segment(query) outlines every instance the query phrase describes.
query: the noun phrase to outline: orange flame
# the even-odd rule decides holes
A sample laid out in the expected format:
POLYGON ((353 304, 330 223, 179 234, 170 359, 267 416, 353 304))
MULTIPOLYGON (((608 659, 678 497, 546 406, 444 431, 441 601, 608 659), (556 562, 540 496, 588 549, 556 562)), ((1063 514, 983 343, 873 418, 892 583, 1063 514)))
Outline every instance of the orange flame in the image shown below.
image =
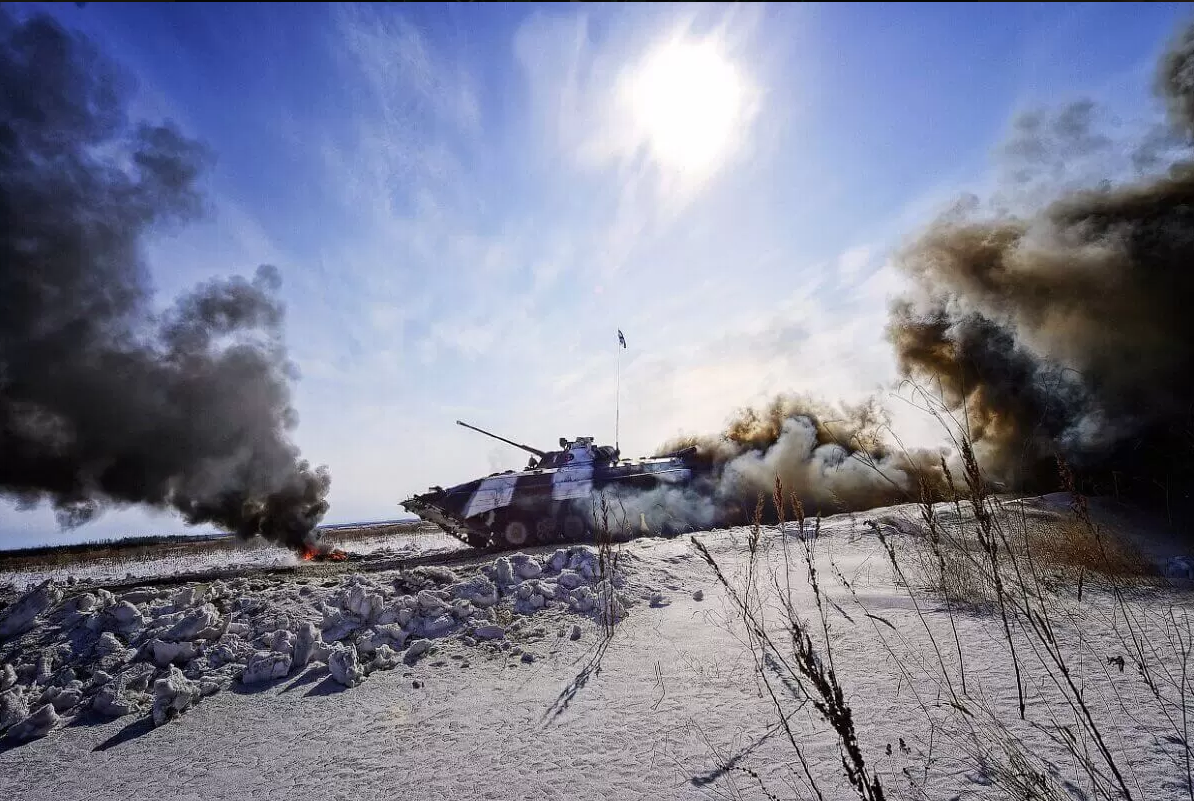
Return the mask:
POLYGON ((337 548, 325 551, 308 544, 304 546, 300 556, 303 561, 332 561, 337 562, 346 560, 348 555, 345 551, 337 548))

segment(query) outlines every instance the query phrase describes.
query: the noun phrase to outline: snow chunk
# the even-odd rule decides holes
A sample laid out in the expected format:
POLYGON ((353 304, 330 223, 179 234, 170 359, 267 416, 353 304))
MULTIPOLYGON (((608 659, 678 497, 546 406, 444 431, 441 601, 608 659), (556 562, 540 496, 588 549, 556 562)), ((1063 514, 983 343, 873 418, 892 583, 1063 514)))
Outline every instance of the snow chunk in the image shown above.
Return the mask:
POLYGON ((529 556, 520 561, 516 568, 516 572, 519 577, 523 579, 529 579, 537 577, 543 572, 542 567, 539 562, 532 557, 529 556))
POLYGON ((326 610, 321 625, 324 641, 336 641, 342 639, 361 625, 359 621, 347 619, 342 611, 338 609, 326 610))
POLYGON ((589 587, 585 586, 573 590, 569 597, 569 604, 574 611, 581 612, 588 612, 595 608, 597 603, 597 596, 589 587))
POLYGON ((478 627, 475 631, 473 635, 479 639, 486 640, 500 639, 504 637, 506 632, 504 628, 495 624, 489 624, 478 627))
POLYGON ((497 589, 492 581, 483 574, 477 573, 468 579, 448 588, 455 597, 469 602, 477 606, 484 607, 492 606, 498 602, 497 589))
POLYGON ((195 605, 198 601, 202 599, 202 592, 196 584, 185 587, 175 594, 172 600, 172 605, 177 609, 189 608, 195 605))
POLYGON ((188 680, 177 667, 171 667, 167 676, 154 681, 152 715, 153 724, 158 727, 171 720, 199 701, 201 693, 198 683, 188 680))
POLYGON ((187 613, 173 626, 160 637, 166 640, 175 641, 218 638, 222 634, 221 619, 219 612, 214 605, 208 603, 187 613))
POLYGON ((94 595, 90 593, 83 593, 74 599, 74 607, 78 612, 87 613, 94 611, 99 604, 98 598, 94 595))
POLYGON ((396 624, 389 624, 376 626, 376 635, 390 641, 390 643, 378 643, 378 645, 387 644, 393 644, 394 647, 401 649, 406 641, 407 634, 402 627, 396 624))
POLYGON ((55 666, 67 660, 71 655, 71 646, 65 643, 43 649, 38 656, 35 669, 35 681, 42 684, 47 683, 54 672, 55 666))
POLYGON ((453 584, 459 581, 457 574, 449 568, 440 566, 424 566, 414 569, 413 573, 427 577, 439 584, 453 584))
POLYGON ((19 690, 15 689, 0 694, 0 732, 27 717, 29 713, 28 702, 19 690))
POLYGON ((583 547, 574 550, 571 554, 568 565, 569 569, 575 571, 585 578, 591 579, 597 574, 597 559, 594 551, 583 547))
POLYGON ((16 672, 12 665, 7 663, 3 665, 3 669, 0 673, 0 692, 6 691, 12 687, 17 681, 16 672))
POLYGON ((30 629, 36 619, 47 610, 61 601, 63 593, 54 583, 52 579, 48 579, 26 594, 13 604, 0 615, 0 640, 4 640, 22 633, 30 629))
POLYGON ((321 635, 313 623, 307 622, 299 627, 293 652, 292 665, 293 669, 299 669, 309 664, 315 652, 316 643, 321 641, 321 635))
POLYGON ((289 655, 293 654, 296 639, 296 635, 292 632, 286 629, 277 629, 265 638, 269 646, 268 650, 289 655))
POLYGON ((9 730, 8 736, 17 741, 24 741, 37 739, 45 736, 61 721, 52 704, 47 703, 9 730))
POLYGON ((125 687, 137 691, 144 691, 148 689, 150 680, 155 673, 155 669, 149 665, 141 663, 132 666, 121 675, 121 679, 125 687))
POLYGON ((364 678, 364 671, 359 663, 357 651, 355 646, 350 645, 346 647, 339 647, 332 652, 328 660, 329 670, 334 680, 347 687, 354 687, 360 684, 364 678))
POLYGON ((131 632, 144 624, 144 617, 138 608, 126 600, 125 600, 118 602, 107 611, 115 622, 117 630, 124 632, 131 632))
POLYGON ((396 651, 384 644, 377 648, 372 664, 372 668, 376 670, 389 670, 395 668, 400 661, 400 658, 396 651))
POLYGON ((435 594, 427 590, 421 590, 417 596, 417 602, 419 609, 426 613, 430 613, 439 614, 450 610, 447 604, 435 594))
POLYGON ((94 653, 101 658, 118 654, 123 654, 126 649, 123 643, 112 632, 103 632, 94 645, 94 653))
POLYGON ((553 572, 558 572, 562 570, 568 565, 569 559, 569 552, 565 549, 558 549, 553 554, 548 561, 548 565, 553 572))
POLYGON ((358 584, 351 587, 341 601, 340 606, 360 620, 365 622, 369 621, 383 609, 385 601, 380 594, 371 591, 369 587, 358 584))
POLYGON ((561 572, 557 579, 558 584, 570 590, 577 589, 585 580, 577 573, 570 569, 561 572))
POLYGON ((250 657, 241 677, 242 684, 251 685, 285 677, 290 671, 292 660, 290 655, 285 653, 260 651, 250 657))
POLYGON ((455 621, 451 615, 441 615, 433 620, 426 622, 423 627, 424 633, 431 635, 436 635, 441 634, 449 630, 455 625, 455 621))
POLYGON ((116 718, 137 712, 147 698, 141 693, 122 693, 115 683, 110 682, 103 685, 92 700, 92 709, 103 716, 116 718))
POLYGON ((426 653, 431 648, 431 641, 427 639, 420 639, 412 643, 406 651, 405 656, 409 663, 426 653))
POLYGON ((165 667, 173 663, 187 663, 197 655, 197 648, 193 642, 169 642, 155 638, 149 642, 147 647, 154 663, 160 667, 165 667))
POLYGON ((75 680, 68 683, 66 687, 48 687, 42 694, 39 703, 48 703, 52 705, 57 713, 62 713, 76 706, 82 700, 83 692, 82 682, 75 680))
POLYGON ((225 635, 218 644, 206 651, 205 656, 209 664, 213 667, 245 661, 254 651, 253 647, 236 635, 225 635))
POLYGON ((495 560, 494 565, 496 581, 497 585, 504 587, 509 586, 515 583, 515 579, 513 566, 509 558, 503 556, 495 560))

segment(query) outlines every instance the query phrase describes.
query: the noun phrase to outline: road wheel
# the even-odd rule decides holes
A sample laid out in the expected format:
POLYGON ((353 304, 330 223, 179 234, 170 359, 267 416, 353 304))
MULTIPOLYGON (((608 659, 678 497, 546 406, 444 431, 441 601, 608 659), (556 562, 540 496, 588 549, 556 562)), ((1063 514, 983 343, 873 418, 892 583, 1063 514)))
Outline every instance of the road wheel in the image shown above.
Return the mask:
POLYGON ((512 519, 506 522, 500 533, 501 539, 504 545, 515 548, 524 546, 531 539, 531 530, 525 522, 519 519, 512 519))

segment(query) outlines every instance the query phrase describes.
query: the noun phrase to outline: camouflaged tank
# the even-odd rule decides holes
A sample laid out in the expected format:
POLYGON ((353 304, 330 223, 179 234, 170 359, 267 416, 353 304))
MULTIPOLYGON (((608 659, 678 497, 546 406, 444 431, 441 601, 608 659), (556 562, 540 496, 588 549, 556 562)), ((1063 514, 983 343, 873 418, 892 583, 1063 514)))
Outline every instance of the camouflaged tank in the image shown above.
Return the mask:
POLYGON ((546 452, 496 435, 458 420, 457 423, 533 454, 525 470, 497 473, 447 488, 436 486, 401 503, 404 509, 436 525, 473 547, 521 547, 525 545, 583 541, 591 537, 601 513, 594 508, 604 490, 650 490, 663 485, 688 485, 705 469, 693 459, 695 447, 659 457, 622 459, 615 446, 595 445, 592 437, 559 440, 560 450, 546 452))

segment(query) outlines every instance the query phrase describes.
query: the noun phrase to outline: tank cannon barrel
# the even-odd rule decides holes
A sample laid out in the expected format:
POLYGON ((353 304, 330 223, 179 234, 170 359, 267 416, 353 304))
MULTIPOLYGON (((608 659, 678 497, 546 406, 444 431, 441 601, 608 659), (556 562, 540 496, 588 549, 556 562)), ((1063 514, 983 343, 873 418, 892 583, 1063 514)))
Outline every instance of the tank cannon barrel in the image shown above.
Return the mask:
POLYGON ((524 444, 518 443, 471 425, 460 420, 455 422, 461 426, 465 427, 486 435, 503 442, 524 450, 533 454, 541 459, 547 454, 543 451, 524 444))

